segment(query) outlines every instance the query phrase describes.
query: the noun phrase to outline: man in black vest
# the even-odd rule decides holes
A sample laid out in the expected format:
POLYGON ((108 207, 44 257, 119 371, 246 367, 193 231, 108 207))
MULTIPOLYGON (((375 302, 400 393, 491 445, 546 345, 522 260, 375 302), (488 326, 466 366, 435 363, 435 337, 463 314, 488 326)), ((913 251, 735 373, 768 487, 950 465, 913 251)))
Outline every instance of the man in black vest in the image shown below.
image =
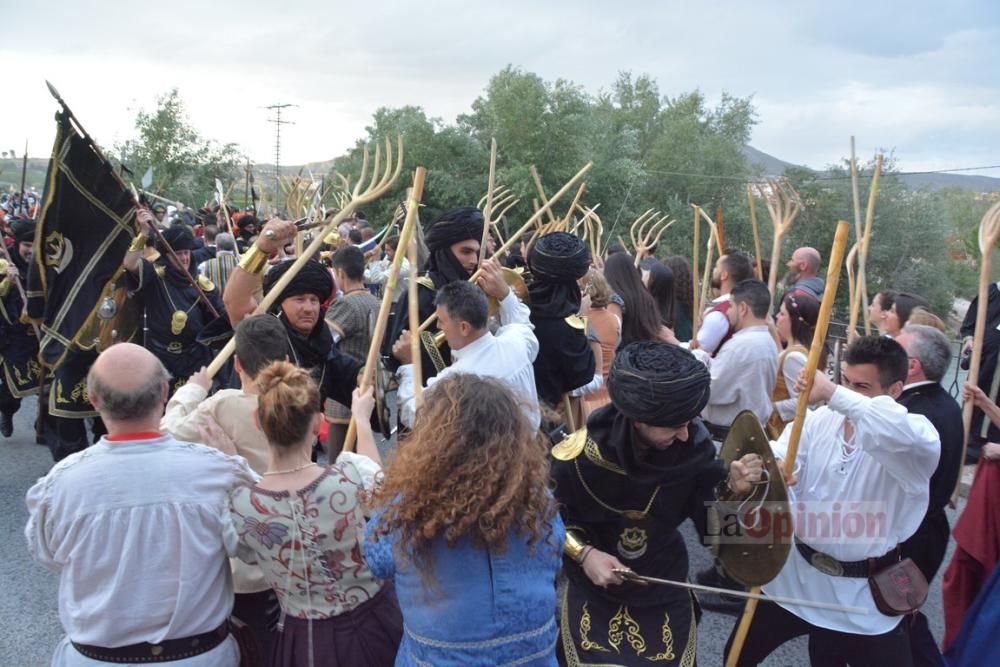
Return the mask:
MULTIPOLYGON (((955 486, 961 467, 961 455, 964 435, 961 408, 939 383, 951 363, 951 347, 946 336, 932 326, 906 325, 896 340, 907 352, 909 365, 906 383, 897 401, 911 413, 925 415, 940 435, 941 453, 937 467, 930 481, 930 494, 927 512, 916 532, 901 545, 902 555, 912 558, 929 582, 934 578, 942 563, 949 539, 950 529, 945 510, 955 486)), ((915 665, 941 665, 941 656, 923 613, 919 612, 913 617, 910 629, 910 642, 915 665)))

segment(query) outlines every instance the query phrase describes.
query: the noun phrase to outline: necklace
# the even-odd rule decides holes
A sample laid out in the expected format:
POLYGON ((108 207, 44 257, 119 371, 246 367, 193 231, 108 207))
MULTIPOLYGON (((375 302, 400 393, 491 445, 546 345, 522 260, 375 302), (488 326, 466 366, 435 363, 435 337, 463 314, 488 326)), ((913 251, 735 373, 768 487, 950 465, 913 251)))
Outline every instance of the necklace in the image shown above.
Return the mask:
POLYGON ((282 470, 269 471, 262 473, 262 476, 267 476, 283 474, 291 473, 299 471, 314 465, 316 464, 311 461, 310 462, 294 468, 282 470))

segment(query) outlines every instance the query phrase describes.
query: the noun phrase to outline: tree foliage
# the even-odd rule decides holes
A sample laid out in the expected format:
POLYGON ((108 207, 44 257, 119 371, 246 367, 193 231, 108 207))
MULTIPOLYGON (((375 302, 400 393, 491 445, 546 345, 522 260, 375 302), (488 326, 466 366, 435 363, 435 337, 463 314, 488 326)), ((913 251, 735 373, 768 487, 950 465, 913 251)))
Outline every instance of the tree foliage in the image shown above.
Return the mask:
POLYGON ((198 207, 214 199, 215 179, 219 178, 224 183, 232 181, 239 173, 240 155, 235 144, 220 144, 202 137, 190 123, 180 96, 176 87, 158 98, 156 108, 151 111, 141 110, 137 113, 134 127, 137 136, 115 146, 115 153, 130 172, 136 184, 149 167, 153 168, 153 191, 191 206, 198 207))

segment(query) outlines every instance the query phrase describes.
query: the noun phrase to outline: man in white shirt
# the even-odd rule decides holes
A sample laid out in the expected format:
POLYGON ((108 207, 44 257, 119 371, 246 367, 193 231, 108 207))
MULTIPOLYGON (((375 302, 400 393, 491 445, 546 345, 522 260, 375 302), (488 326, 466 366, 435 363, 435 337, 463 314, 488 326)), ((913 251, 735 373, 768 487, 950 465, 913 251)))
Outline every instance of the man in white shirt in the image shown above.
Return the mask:
MULTIPOLYGON (((494 260, 485 260, 481 266, 483 275, 479 280, 479 287, 464 281, 451 282, 439 289, 435 300, 438 323, 452 351, 453 363, 426 382, 430 391, 436 380, 449 374, 464 372, 497 379, 508 385, 517 400, 521 402, 525 415, 533 427, 540 426, 540 414, 532 363, 537 355, 539 346, 531 325, 529 308, 520 301, 504 280, 500 265, 494 260), (500 329, 493 335, 488 328, 489 309, 486 296, 499 300, 500 329)), ((409 332, 405 330, 391 350, 401 364, 398 373, 400 381, 397 397, 401 422, 412 429, 415 418, 415 396, 409 332)))
POLYGON ((708 366, 711 374, 711 396, 701 416, 715 439, 722 440, 737 415, 744 410, 752 410, 762 425, 766 423, 772 410, 771 397, 777 376, 778 350, 767 324, 766 319, 770 303, 770 294, 765 283, 757 280, 744 280, 732 288, 727 316, 735 333, 713 359, 700 349, 694 352, 708 366))
MULTIPOLYGON (((738 665, 756 665, 788 639, 808 634, 811 665, 891 666, 913 664, 904 617, 884 615, 877 608, 867 580, 870 566, 879 571, 897 561, 899 545, 916 531, 928 506, 929 482, 937 464, 940 446, 937 432, 926 417, 910 413, 894 400, 902 391, 908 368, 907 354, 897 342, 883 337, 860 337, 846 350, 841 387, 817 370, 809 401, 829 404, 807 414, 795 464, 796 481, 790 488, 790 519, 794 528, 794 543, 782 571, 762 589, 766 594, 865 609, 865 614, 762 601, 750 627, 738 665)), ((787 427, 777 443, 772 443, 777 456, 784 456, 792 429, 787 427)), ((806 389, 803 377, 796 388, 800 393, 806 389)))
POLYGON ((252 483, 256 478, 242 457, 231 457, 203 445, 182 442, 159 432, 159 421, 167 398, 169 375, 157 357, 140 346, 124 343, 112 346, 98 357, 88 375, 88 398, 102 418, 109 432, 97 444, 60 462, 27 492, 29 519, 25 532, 33 558, 60 574, 59 613, 67 635, 56 648, 52 666, 87 667, 109 663, 143 663, 169 660, 177 667, 237 667, 240 654, 226 624, 233 605, 233 587, 226 555, 235 553, 236 535, 229 524, 227 492, 239 483, 252 483))
POLYGON ((711 288, 718 294, 707 307, 696 335, 697 349, 701 349, 714 357, 721 348, 731 337, 734 332, 726 315, 730 305, 730 292, 734 286, 753 277, 754 273, 750 260, 743 253, 731 252, 720 257, 714 266, 711 278, 711 288))

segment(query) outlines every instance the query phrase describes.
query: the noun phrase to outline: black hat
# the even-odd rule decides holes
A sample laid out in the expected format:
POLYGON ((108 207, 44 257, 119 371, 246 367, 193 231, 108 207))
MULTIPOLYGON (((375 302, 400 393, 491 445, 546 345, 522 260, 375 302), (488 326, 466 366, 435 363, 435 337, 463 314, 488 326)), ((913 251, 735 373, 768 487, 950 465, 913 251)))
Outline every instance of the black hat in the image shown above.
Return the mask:
MULTIPOLYGON (((164 239, 174 251, 191 250, 195 249, 195 242, 193 234, 185 225, 174 225, 161 232, 164 239)), ((162 252, 166 252, 166 248, 158 242, 158 249, 162 252)))
MULTIPOLYGON (((321 303, 329 299, 333 291, 334 285, 333 280, 328 269, 316 260, 309 260, 302 267, 289 284, 284 289, 274 304, 279 304, 287 298, 304 294, 313 294, 317 296, 321 303)), ((291 267, 295 262, 289 259, 273 267, 265 275, 263 281, 263 294, 269 293, 279 280, 291 267)))
POLYGON ((432 253, 437 250, 446 249, 455 244, 463 241, 473 239, 477 241, 481 240, 483 229, 485 223, 483 213, 476 207, 459 207, 448 210, 435 222, 428 228, 425 234, 425 241, 428 248, 432 253))
POLYGON ((33 242, 37 224, 35 220, 30 218, 18 218, 10 224, 11 231, 16 242, 20 243, 25 242, 33 242))
POLYGON ((657 426, 678 427, 697 417, 707 404, 710 391, 711 377, 707 368, 688 351, 668 343, 643 341, 628 344, 615 355, 609 372, 608 391, 612 402, 619 412, 631 420, 657 426))

